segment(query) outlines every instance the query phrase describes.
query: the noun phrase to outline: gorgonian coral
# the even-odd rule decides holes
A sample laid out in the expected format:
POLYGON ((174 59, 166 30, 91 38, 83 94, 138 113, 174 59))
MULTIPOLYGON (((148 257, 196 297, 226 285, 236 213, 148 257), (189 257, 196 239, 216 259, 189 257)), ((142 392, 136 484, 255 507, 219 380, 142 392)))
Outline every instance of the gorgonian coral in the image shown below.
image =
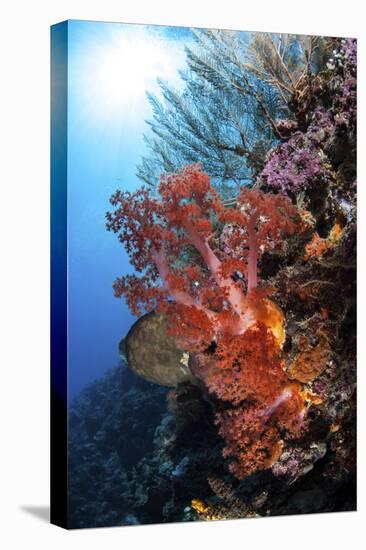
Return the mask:
POLYGON ((334 51, 335 57, 330 63, 330 68, 334 73, 334 92, 333 110, 335 113, 335 122, 338 130, 344 131, 345 127, 350 130, 356 130, 356 124, 357 92, 356 84, 357 72, 357 43, 356 39, 346 39, 341 41, 340 47, 334 51))

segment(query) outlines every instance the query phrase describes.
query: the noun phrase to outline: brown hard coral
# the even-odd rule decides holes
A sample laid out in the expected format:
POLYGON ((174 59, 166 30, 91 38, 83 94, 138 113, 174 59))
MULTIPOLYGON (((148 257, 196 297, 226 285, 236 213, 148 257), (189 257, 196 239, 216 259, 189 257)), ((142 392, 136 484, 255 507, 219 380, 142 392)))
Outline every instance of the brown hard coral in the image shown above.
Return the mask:
POLYGON ((298 343, 298 348, 300 351, 296 354, 287 371, 289 378, 296 380, 302 383, 309 383, 321 375, 326 368, 330 358, 331 351, 329 341, 324 332, 319 331, 316 345, 312 345, 311 338, 305 335, 300 336, 298 343))
POLYGON ((192 376, 187 365, 188 361, 187 354, 183 353, 177 346, 175 339, 168 334, 166 318, 163 315, 152 312, 141 317, 131 328, 126 338, 126 355, 129 368, 136 374, 141 377, 150 382, 164 386, 171 387, 176 387, 179 383, 191 380, 192 376))

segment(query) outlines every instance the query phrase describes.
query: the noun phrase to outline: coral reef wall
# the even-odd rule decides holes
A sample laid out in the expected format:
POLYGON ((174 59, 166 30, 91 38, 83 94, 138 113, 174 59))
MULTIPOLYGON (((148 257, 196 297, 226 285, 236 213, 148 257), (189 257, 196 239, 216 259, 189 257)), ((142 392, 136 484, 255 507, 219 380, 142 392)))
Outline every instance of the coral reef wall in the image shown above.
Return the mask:
POLYGON ((271 120, 279 138, 264 160, 263 168, 250 187, 242 187, 228 205, 223 201, 200 164, 192 164, 162 176, 157 191, 143 188, 134 193, 116 191, 110 200, 114 211, 107 213, 107 229, 116 233, 128 253, 136 273, 119 277, 113 285, 116 297, 124 296, 132 312, 141 316, 126 338, 126 354, 133 374, 124 363, 78 396, 70 411, 70 513, 74 526, 110 525, 215 519, 350 510, 356 507, 356 123, 356 40, 329 40, 334 52, 318 73, 305 72, 291 90, 289 119, 271 120), (137 375, 172 388, 168 390, 139 379, 137 375))

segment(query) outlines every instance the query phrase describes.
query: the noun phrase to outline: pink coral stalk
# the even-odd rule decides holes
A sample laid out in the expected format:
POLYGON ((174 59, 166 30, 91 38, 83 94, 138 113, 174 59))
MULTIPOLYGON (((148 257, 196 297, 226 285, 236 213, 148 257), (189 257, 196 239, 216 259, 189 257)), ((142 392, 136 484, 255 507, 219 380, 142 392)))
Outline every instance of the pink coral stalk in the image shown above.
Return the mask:
POLYGON ((160 277, 163 283, 163 285, 168 294, 173 298, 175 302, 188 307, 192 307, 193 306, 205 312, 208 317, 212 319, 216 315, 207 308, 203 306, 199 299, 195 299, 190 295, 186 292, 177 289, 169 283, 170 273, 166 258, 162 248, 157 252, 153 252, 153 259, 159 272, 160 277))
POLYGON ((201 255, 207 266, 211 272, 218 286, 224 290, 227 294, 227 298, 235 313, 240 317, 244 316, 248 307, 245 297, 242 291, 231 278, 221 276, 222 263, 218 258, 210 246, 207 238, 202 238, 190 222, 185 221, 184 226, 190 241, 195 247, 201 255))
POLYGON ((293 221, 295 209, 288 198, 263 192, 257 189, 242 189, 238 198, 238 208, 225 210, 220 199, 211 185, 209 177, 198 165, 186 166, 177 174, 167 174, 162 177, 159 187, 160 200, 152 196, 148 189, 142 189, 133 194, 117 191, 110 200, 116 211, 107 214, 107 228, 117 233, 120 241, 124 243, 133 265, 142 276, 128 275, 118 278, 114 285, 115 296, 124 295, 131 310, 138 315, 144 305, 147 310, 159 308, 173 311, 172 299, 177 305, 176 317, 180 323, 182 333, 195 323, 198 336, 203 333, 202 324, 207 328, 205 336, 208 340, 214 333, 227 332, 235 335, 244 333, 260 318, 272 330, 274 315, 277 325, 283 320, 274 307, 263 307, 263 300, 249 298, 258 285, 257 265, 260 253, 267 248, 272 249, 281 243, 281 234, 294 232, 295 228, 293 221), (220 242, 216 240, 217 254, 210 244, 214 232, 213 219, 231 226, 226 250, 220 249, 220 242), (192 245, 200 255, 205 265, 186 254, 186 245, 192 245), (247 295, 242 281, 234 277, 238 272, 247 277, 247 295), (232 251, 239 248, 239 257, 232 251), (157 284, 160 276, 162 285, 157 284))
POLYGON ((248 242, 249 246, 248 263, 248 281, 247 290, 248 294, 257 287, 258 277, 258 270, 257 266, 258 260, 258 243, 256 234, 255 229, 255 223, 256 222, 252 221, 248 226, 248 242))

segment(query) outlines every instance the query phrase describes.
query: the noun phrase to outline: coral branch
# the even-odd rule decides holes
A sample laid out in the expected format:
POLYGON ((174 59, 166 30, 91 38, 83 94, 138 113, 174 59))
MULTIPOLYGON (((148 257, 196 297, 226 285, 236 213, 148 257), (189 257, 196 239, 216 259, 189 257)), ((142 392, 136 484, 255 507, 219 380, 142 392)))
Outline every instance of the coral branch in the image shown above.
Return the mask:
MULTIPOLYGON (((117 233, 125 247, 137 272, 143 272, 140 282, 137 276, 120 279, 115 285, 117 296, 125 295, 132 310, 139 312, 145 300, 148 311, 152 304, 164 309, 164 300, 179 304, 179 317, 182 327, 192 326, 192 318, 201 323, 205 314, 211 322, 215 333, 226 332, 233 334, 242 334, 255 323, 263 304, 259 294, 254 296, 258 283, 257 267, 260 251, 281 245, 281 234, 294 232, 295 209, 288 199, 256 190, 241 189, 237 208, 225 209, 210 183, 210 179, 201 169, 200 165, 191 165, 175 174, 164 174, 159 185, 160 201, 152 197, 148 190, 142 189, 133 194, 116 192, 110 200, 116 211, 107 215, 107 228, 117 233), (226 242, 216 233, 215 220, 226 224, 228 237, 226 242), (241 280, 234 276, 238 273, 247 278, 246 291, 241 280), (190 246, 200 254, 201 261, 195 256, 190 246), (160 276, 162 287, 157 284, 160 276), (199 317, 191 311, 200 312, 199 317)), ((201 327, 196 325, 197 334, 201 333, 201 327)), ((266 324, 270 315, 261 319, 266 324)), ((268 326, 272 330, 271 320, 268 326)))
POLYGON ((236 314, 244 319, 245 314, 247 307, 245 296, 242 291, 231 278, 225 277, 222 274, 222 263, 218 258, 209 245, 208 238, 202 239, 191 223, 190 224, 187 220, 183 225, 187 232, 190 241, 200 253, 207 266, 211 272, 217 284, 227 295, 227 299, 236 314))
POLYGON ((156 265, 164 287, 168 293, 174 300, 176 302, 184 306, 190 307, 194 306, 204 312, 208 317, 212 319, 215 317, 215 313, 204 307, 198 298, 195 299, 188 293, 178 289, 171 283, 171 276, 165 255, 162 248, 157 252, 152 252, 152 258, 156 265))
POLYGON ((258 254, 258 245, 257 238, 255 230, 255 225, 252 220, 248 227, 248 242, 249 246, 248 263, 248 294, 257 287, 257 280, 258 276, 257 272, 258 254))

